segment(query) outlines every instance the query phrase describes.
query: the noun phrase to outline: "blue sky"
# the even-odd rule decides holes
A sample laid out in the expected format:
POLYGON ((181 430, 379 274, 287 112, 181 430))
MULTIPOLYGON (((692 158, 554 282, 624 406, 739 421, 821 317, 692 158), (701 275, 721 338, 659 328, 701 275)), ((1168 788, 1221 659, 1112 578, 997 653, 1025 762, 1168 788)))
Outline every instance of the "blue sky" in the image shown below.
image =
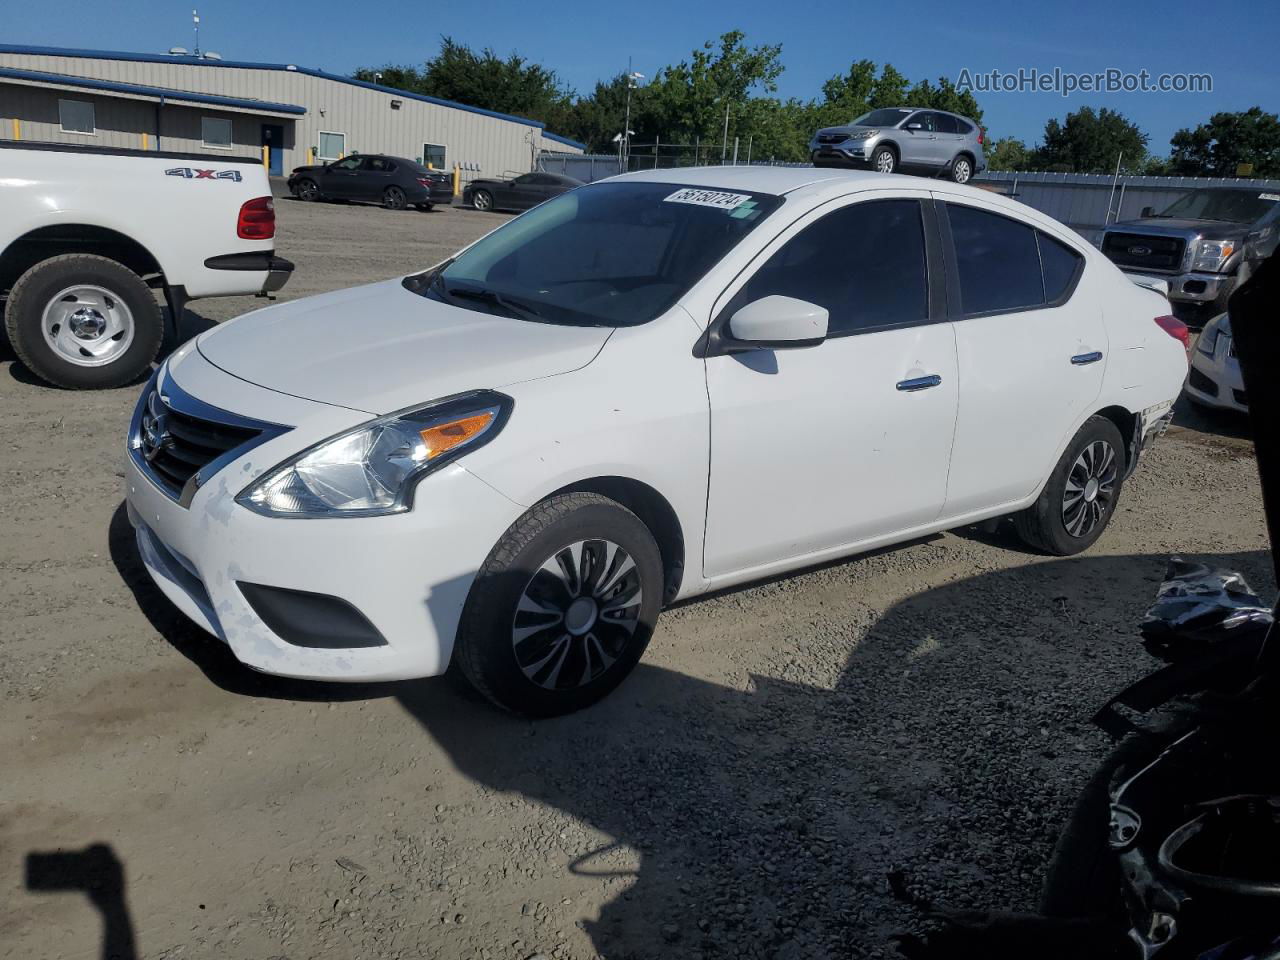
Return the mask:
MULTIPOLYGON (((1206 120, 1212 112, 1257 106, 1280 112, 1280 59, 1274 54, 1280 31, 1280 2, 1255 3, 1247 21, 1234 7, 1168 0, 1156 5, 1090 2, 957 4, 952 2, 880 3, 828 0, 797 4, 728 0, 628 3, 575 0, 536 3, 501 0, 459 4, 428 0, 383 0, 376 4, 323 0, 264 3, 259 0, 203 0, 200 45, 234 59, 292 62, 340 73, 387 62, 420 62, 435 52, 441 34, 504 54, 514 50, 554 68, 573 88, 589 91, 595 80, 624 70, 630 55, 637 70, 650 75, 659 67, 686 57, 693 47, 737 27, 754 43, 782 43, 786 69, 778 90, 782 96, 817 97, 823 81, 860 57, 893 64, 912 80, 1019 67, 1091 72, 1113 67, 1128 71, 1210 73, 1214 80, 1212 94, 1097 94, 1003 93, 980 95, 990 134, 1038 141, 1046 119, 1088 105, 1118 108, 1150 134, 1152 151, 1164 154, 1174 130, 1206 120)), ((48 0, 23 4, 10 0, 0 18, 0 42, 157 52, 192 44, 191 7, 185 0, 48 0)))

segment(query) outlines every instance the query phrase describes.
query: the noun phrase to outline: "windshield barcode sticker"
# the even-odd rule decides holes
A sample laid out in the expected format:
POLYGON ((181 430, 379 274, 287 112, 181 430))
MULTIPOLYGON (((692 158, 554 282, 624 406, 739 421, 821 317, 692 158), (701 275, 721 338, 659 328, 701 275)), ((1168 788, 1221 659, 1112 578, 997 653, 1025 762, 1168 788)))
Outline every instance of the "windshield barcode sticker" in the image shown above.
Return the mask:
POLYGON ((1259 193, 1259 199, 1273 201, 1280 201, 1280 194, 1268 193, 1259 193))
POLYGON ((691 188, 683 188, 665 198, 665 202, 682 203, 712 207, 727 211, 732 211, 750 199, 750 195, 691 188))

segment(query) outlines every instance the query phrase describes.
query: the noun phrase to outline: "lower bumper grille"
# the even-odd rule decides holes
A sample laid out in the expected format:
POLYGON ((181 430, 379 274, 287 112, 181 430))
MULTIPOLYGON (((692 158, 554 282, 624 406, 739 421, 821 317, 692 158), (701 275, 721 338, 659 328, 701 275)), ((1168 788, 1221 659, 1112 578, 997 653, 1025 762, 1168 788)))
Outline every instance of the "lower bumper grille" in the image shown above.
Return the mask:
POLYGON ((1200 392, 1213 397, 1217 397, 1219 392, 1217 384, 1195 367, 1191 367, 1189 373, 1189 385, 1200 392))

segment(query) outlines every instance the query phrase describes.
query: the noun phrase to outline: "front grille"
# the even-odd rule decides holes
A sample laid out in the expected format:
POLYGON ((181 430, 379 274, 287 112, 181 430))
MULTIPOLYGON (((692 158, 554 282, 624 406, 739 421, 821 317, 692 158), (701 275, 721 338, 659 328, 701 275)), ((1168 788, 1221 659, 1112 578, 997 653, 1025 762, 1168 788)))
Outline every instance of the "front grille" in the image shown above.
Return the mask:
POLYGON ((1119 266, 1166 272, 1176 272, 1180 270, 1186 242, 1183 238, 1115 232, 1108 232, 1103 237, 1102 253, 1119 266))
POLYGON ((169 380, 162 385, 152 380, 140 398, 130 433, 130 453, 138 467, 172 498, 187 507, 196 489, 226 462, 253 446, 280 433, 283 428, 220 410, 190 396, 169 380))
POLYGON ((1195 389, 1207 395, 1214 397, 1218 396, 1218 386, 1210 378, 1194 367, 1191 367, 1189 373, 1189 384, 1195 389))
POLYGON ((850 138, 847 134, 821 134, 817 136, 817 143, 828 145, 841 143, 850 138))
POLYGON ((1248 406, 1247 397, 1247 391, 1240 389, 1233 389, 1233 396, 1236 403, 1242 406, 1248 406))

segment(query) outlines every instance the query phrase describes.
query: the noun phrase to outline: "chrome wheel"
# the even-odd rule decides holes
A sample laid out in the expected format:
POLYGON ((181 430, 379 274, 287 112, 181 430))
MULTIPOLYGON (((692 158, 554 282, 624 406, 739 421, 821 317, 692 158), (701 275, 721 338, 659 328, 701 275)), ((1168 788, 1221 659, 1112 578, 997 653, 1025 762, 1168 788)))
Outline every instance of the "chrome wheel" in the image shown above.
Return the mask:
POLYGON ((1086 446, 1068 472, 1062 503, 1062 520, 1067 531, 1072 537, 1081 538, 1089 535, 1106 516, 1114 500, 1118 476, 1118 464, 1115 449, 1106 441, 1096 440, 1086 446))
POLYGON ((492 199, 491 195, 484 191, 477 191, 473 197, 473 205, 477 210, 486 211, 492 209, 492 199))
POLYGON ((885 149, 878 152, 875 156, 875 168, 878 172, 885 173, 893 173, 896 163, 894 155, 891 150, 885 149))
POLYGON ((592 539, 575 542, 561 549, 545 561, 528 582, 520 598, 512 624, 512 645, 517 664, 528 680, 547 690, 569 690, 589 684, 615 663, 636 634, 643 595, 639 571, 633 558, 621 547, 608 540, 592 539))
POLYGON ((135 326, 132 312, 118 295, 103 287, 91 285, 76 285, 62 290, 50 299, 42 314, 41 328, 47 343, 60 358, 79 366, 94 367, 110 364, 128 350, 133 341, 135 326))
POLYGON ((964 158, 957 158, 953 164, 952 177, 954 182, 962 184, 968 182, 972 175, 972 167, 969 161, 964 158))

